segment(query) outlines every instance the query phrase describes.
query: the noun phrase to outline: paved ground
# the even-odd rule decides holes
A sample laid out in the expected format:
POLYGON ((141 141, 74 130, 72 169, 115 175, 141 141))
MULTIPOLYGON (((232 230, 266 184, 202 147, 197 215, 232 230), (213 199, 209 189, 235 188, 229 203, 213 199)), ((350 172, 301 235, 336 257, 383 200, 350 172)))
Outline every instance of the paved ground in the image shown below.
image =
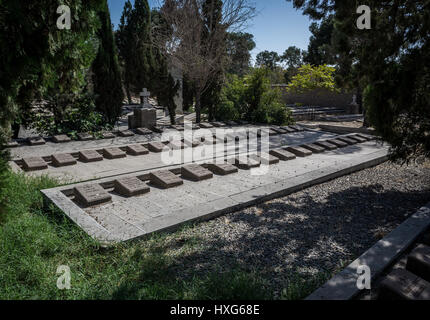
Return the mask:
POLYGON ((352 261, 430 200, 430 162, 418 165, 402 166, 387 163, 327 182, 279 199, 223 216, 170 235, 166 239, 157 241, 153 250, 174 257, 176 262, 171 268, 179 278, 187 278, 199 273, 203 274, 217 267, 228 270, 237 265, 250 270, 257 270, 260 275, 267 280, 269 288, 278 298, 291 278, 298 274, 305 279, 311 279, 319 273, 332 273, 335 269, 352 261))

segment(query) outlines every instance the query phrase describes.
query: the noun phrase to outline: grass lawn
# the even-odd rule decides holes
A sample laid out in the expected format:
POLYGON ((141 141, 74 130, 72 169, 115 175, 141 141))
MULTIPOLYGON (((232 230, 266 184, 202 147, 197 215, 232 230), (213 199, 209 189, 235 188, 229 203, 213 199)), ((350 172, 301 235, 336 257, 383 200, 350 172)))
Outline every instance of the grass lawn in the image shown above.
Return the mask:
MULTIPOLYGON (((42 195, 39 190, 57 186, 57 182, 46 177, 38 178, 30 178, 23 175, 7 172, 5 185, 0 192, 0 299, 205 299, 225 299, 229 300, 244 299, 271 299, 272 295, 264 280, 258 276, 258 270, 245 270, 238 268, 224 270, 214 262, 214 268, 203 275, 189 270, 190 278, 178 278, 174 269, 176 256, 182 258, 194 250, 196 243, 189 239, 173 250, 166 239, 172 235, 157 235, 149 239, 123 244, 119 244, 106 248, 94 241, 63 215, 52 207, 44 207, 42 195), (56 284, 59 276, 56 272, 59 265, 66 265, 71 268, 71 290, 59 290, 56 284)), ((289 284, 283 295, 285 299, 298 299, 304 297, 323 282, 325 278, 309 283, 298 278, 289 284)), ((180 229, 173 236, 181 233, 180 229)))

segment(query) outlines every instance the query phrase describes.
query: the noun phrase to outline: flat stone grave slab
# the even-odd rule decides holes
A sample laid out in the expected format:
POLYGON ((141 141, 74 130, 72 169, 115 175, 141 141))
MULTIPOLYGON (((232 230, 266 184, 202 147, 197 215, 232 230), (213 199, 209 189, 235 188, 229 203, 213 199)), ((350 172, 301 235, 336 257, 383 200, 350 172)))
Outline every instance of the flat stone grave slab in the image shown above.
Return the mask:
POLYGON ((227 126, 226 123, 222 122, 212 122, 211 124, 215 127, 223 127, 227 126))
POLYGON ((409 255, 407 261, 406 269, 416 275, 427 281, 430 281, 430 247, 423 244, 419 244, 409 255))
POLYGON ((118 134, 120 137, 130 137, 135 135, 132 131, 128 130, 122 130, 124 131, 119 131, 118 134))
POLYGON ((52 142, 59 143, 63 143, 70 142, 71 140, 71 138, 66 135, 56 135, 54 136, 53 136, 52 140, 54 141, 52 142))
POLYGON ((186 145, 193 148, 200 146, 202 143, 203 142, 199 139, 194 139, 191 141, 185 140, 184 143, 186 145))
POLYGON ((288 133, 293 133, 298 131, 294 129, 287 126, 283 126, 285 127, 281 127, 288 133))
POLYGON ((224 176, 227 175, 231 174, 236 173, 238 172, 238 168, 233 165, 226 162, 224 163, 208 163, 207 165, 209 170, 218 175, 224 176))
POLYGON ((88 133, 79 133, 77 134, 78 140, 83 141, 89 141, 94 139, 94 137, 88 133))
POLYGON ((147 128, 137 128, 136 130, 136 134, 137 133, 140 135, 150 135, 154 133, 149 129, 147 128))
POLYGON ((114 190, 121 195, 122 195, 126 197, 131 197, 141 195, 150 192, 150 187, 144 182, 138 178, 136 177, 124 177, 126 178, 121 178, 114 181, 114 190))
POLYGON ((228 162, 232 161, 231 162, 240 169, 245 170, 250 170, 250 169, 259 167, 261 164, 261 162, 254 159, 250 158, 246 156, 240 156, 235 158, 227 160, 228 162))
POLYGON ((305 131, 306 130, 302 127, 298 125, 293 125, 289 126, 289 127, 299 132, 305 131))
POLYGON ((357 135, 349 135, 348 138, 354 140, 359 143, 363 143, 367 141, 368 140, 357 135))
POLYGON ((338 137, 337 139, 346 143, 349 145, 353 145, 357 143, 358 142, 350 138, 346 137, 338 137))
POLYGON ((369 141, 376 140, 376 137, 371 135, 360 133, 359 133, 355 135, 363 138, 369 141))
POLYGON ((182 125, 171 125, 170 127, 175 130, 180 131, 184 131, 184 126, 182 125))
POLYGON ((134 145, 130 145, 126 147, 128 155, 129 154, 135 156, 145 155, 149 154, 149 150, 140 144, 136 144, 134 145))
POLYGON ((311 153, 321 153, 325 151, 325 148, 315 144, 303 144, 305 145, 301 145, 301 147, 309 150, 313 152, 311 153))
POLYGON ((64 153, 66 154, 56 154, 52 155, 52 164, 56 167, 60 167, 69 166, 77 164, 77 160, 70 154, 64 153))
POLYGON ((111 132, 104 132, 102 135, 103 139, 112 139, 116 138, 116 135, 111 132))
POLYGON ((286 161, 296 159, 296 155, 284 149, 275 149, 270 151, 270 154, 280 159, 281 160, 286 161))
POLYGON ((30 158, 26 158, 22 159, 23 163, 23 166, 24 170, 28 171, 32 171, 43 170, 48 168, 48 165, 43 158, 39 157, 28 157, 30 158))
POLYGON ((175 141, 171 141, 166 145, 173 150, 180 150, 185 148, 185 146, 183 142, 181 141, 177 141, 173 140, 175 141))
POLYGON ((9 141, 6 143, 6 147, 9 148, 15 148, 19 146, 18 142, 16 141, 9 141))
POLYGON ((343 148, 348 146, 348 144, 338 139, 331 139, 326 141, 326 142, 330 143, 340 148, 343 148))
POLYGON ((209 123, 200 123, 200 128, 205 129, 209 129, 215 127, 209 123))
POLYGON ((279 133, 282 134, 286 134, 290 132, 282 127, 274 127, 271 129, 273 129, 279 133))
POLYGON ((107 202, 111 201, 112 197, 101 185, 97 184, 88 184, 74 188, 75 201, 84 207, 96 206, 107 202))
POLYGON ((318 141, 314 143, 314 144, 324 148, 327 150, 336 150, 338 147, 336 145, 329 143, 325 141, 318 141))
POLYGON ((158 133, 163 133, 164 131, 164 129, 160 126, 154 126, 153 128, 152 126, 152 131, 158 133))
POLYGON ((294 154, 299 157, 305 157, 310 156, 312 155, 312 151, 309 150, 298 146, 293 146, 295 147, 287 147, 286 150, 294 154))
POLYGON ((430 283, 422 279, 406 270, 400 269, 396 269, 389 274, 380 284, 380 290, 379 294, 378 299, 385 300, 430 300, 430 283))
POLYGON ((197 164, 192 164, 184 166, 181 169, 181 173, 184 178, 194 181, 200 181, 213 178, 213 176, 212 172, 205 168, 197 164))
POLYGON ((201 128, 200 125, 196 124, 192 124, 192 130, 197 130, 201 128))
POLYGON ((113 147, 114 148, 109 148, 103 149, 103 153, 104 157, 111 160, 114 159, 126 158, 126 153, 119 148, 113 147))
POLYGON ((278 135, 280 133, 278 131, 272 128, 270 128, 269 131, 269 135, 272 136, 278 135))
POLYGON ((103 160, 103 156, 98 152, 95 150, 86 150, 79 152, 79 160, 85 163, 87 163, 101 161, 103 160))
POLYGON ((32 138, 28 138, 28 142, 31 146, 35 146, 42 145, 46 144, 46 141, 41 137, 30 137, 32 138))
POLYGON ((156 141, 148 143, 148 147, 149 151, 153 152, 158 153, 162 152, 166 146, 166 145, 161 142, 154 142, 156 141))
POLYGON ((168 170, 161 170, 163 171, 159 171, 150 173, 150 179, 151 183, 155 185, 164 189, 171 188, 178 186, 183 184, 183 180, 170 171, 168 170))
MULTIPOLYGON (((237 173, 226 175, 220 175, 213 171, 210 165, 202 164, 214 173, 213 179, 199 181, 182 180, 170 171, 174 170, 177 174, 184 164, 178 163, 162 168, 169 171, 169 176, 180 181, 178 187, 166 189, 150 183, 151 191, 143 196, 127 197, 112 191, 112 201, 98 206, 84 208, 73 203, 73 189, 86 183, 70 184, 51 189, 42 190, 43 194, 92 237, 104 242, 115 242, 131 240, 166 230, 173 230, 185 223, 210 219, 214 217, 278 197, 284 196, 310 186, 387 161, 388 146, 367 142, 356 146, 348 146, 340 152, 336 150, 313 155, 309 157, 280 162, 271 166, 266 170, 263 166, 249 170, 241 170, 236 167, 237 173)), ((79 164, 68 168, 79 172, 88 167, 89 177, 93 177, 95 168, 106 171, 114 170, 116 165, 128 170, 123 170, 121 175, 111 175, 91 182, 106 186, 113 185, 115 180, 132 175, 141 179, 151 180, 151 173, 160 170, 160 154, 149 154, 144 161, 131 157, 89 165, 79 164)), ((331 135, 307 130, 305 136, 310 137, 314 140, 327 138, 331 135)), ((301 145, 307 141, 299 136, 289 135, 278 138, 290 143, 296 138, 301 145)), ((214 158, 210 157, 197 163, 224 161, 224 155, 214 158)), ((277 139, 272 141, 274 148, 281 147, 277 139)), ((312 221, 306 221, 302 223, 312 223, 312 221)), ((52 172, 61 168, 54 168, 52 172)))
POLYGON ((250 158, 259 162, 261 163, 259 164, 267 164, 271 165, 276 164, 280 162, 280 159, 270 154, 266 153, 261 153, 257 154, 253 154, 249 156, 250 158))

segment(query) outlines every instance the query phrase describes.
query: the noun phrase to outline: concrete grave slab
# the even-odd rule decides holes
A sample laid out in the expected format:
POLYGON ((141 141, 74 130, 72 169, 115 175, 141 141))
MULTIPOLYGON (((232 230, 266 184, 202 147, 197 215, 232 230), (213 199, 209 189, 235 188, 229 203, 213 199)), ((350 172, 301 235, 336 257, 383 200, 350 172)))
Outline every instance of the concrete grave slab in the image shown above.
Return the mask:
POLYGON ((254 159, 250 158, 246 156, 241 156, 234 158, 227 160, 227 161, 232 163, 240 169, 245 170, 250 170, 251 168, 255 168, 260 166, 261 164, 261 162, 254 159))
POLYGON ((150 179, 151 183, 157 186, 165 189, 170 188, 172 188, 183 184, 183 180, 170 171, 168 170, 161 170, 163 171, 159 171, 150 173, 150 179))
POLYGON ((169 141, 171 142, 167 144, 168 147, 173 150, 180 150, 185 148, 185 144, 181 141, 169 141))
POLYGON ((111 132, 104 132, 102 135, 103 139, 112 139, 116 138, 116 135, 111 132))
POLYGON ((56 167, 61 167, 75 165, 77 164, 77 160, 70 154, 64 153, 66 154, 56 154, 52 155, 52 164, 56 167))
POLYGON ((325 148, 320 146, 316 144, 303 144, 305 145, 301 145, 301 147, 309 150, 313 152, 314 153, 321 153, 325 151, 325 148))
POLYGON ((19 146, 19 143, 16 141, 9 141, 6 143, 6 147, 9 148, 15 148, 19 146))
POLYGON ((213 127, 217 127, 218 128, 227 126, 226 123, 222 122, 214 122, 210 123, 213 127))
POLYGON ((148 149, 152 152, 159 153, 163 151, 166 147, 166 145, 160 142, 151 142, 149 143, 148 144, 148 149))
POLYGON ((257 154, 253 154, 249 156, 252 159, 257 161, 261 164, 267 164, 271 165, 276 164, 281 160, 279 158, 271 154, 265 153, 259 153, 257 154))
POLYGON ((136 131, 137 134, 142 135, 149 135, 153 134, 153 133, 150 129, 146 128, 137 128, 136 131))
POLYGON ((207 165, 209 170, 218 175, 224 176, 227 175, 231 174, 236 173, 238 172, 238 168, 226 162, 224 163, 208 163, 207 165))
POLYGON ((379 294, 378 299, 383 300, 430 300, 430 283, 424 280, 410 272, 406 270, 400 269, 396 269, 389 274, 380 284, 380 290, 379 294))
POLYGON ((270 151, 270 154, 280 159, 281 160, 286 161, 296 159, 296 155, 284 149, 275 149, 270 151))
POLYGON ((353 145, 357 143, 357 141, 348 137, 345 137, 341 136, 337 138, 337 139, 346 143, 349 145, 353 145))
POLYGON ((149 154, 149 150, 140 144, 135 144, 137 145, 133 145, 127 146, 127 150, 126 148, 128 154, 135 156, 145 155, 149 154))
POLYGON ((348 135, 350 136, 346 136, 350 139, 354 140, 359 143, 363 143, 367 141, 368 141, 368 140, 357 135, 348 135))
POLYGON ((312 155, 312 151, 309 150, 302 147, 296 146, 294 147, 287 147, 286 150, 294 154, 299 157, 305 157, 310 156, 312 155))
POLYGON ((117 159, 124 158, 126 157, 126 153, 119 148, 113 147, 114 148, 109 148, 103 149, 103 154, 105 158, 110 159, 117 159))
POLYGON ((103 160, 103 156, 98 152, 95 150, 84 150, 80 152, 79 153, 79 160, 85 163, 96 162, 101 161, 103 160))
POLYGON ((23 166, 24 170, 28 171, 32 171, 43 170, 48 168, 48 165, 43 158, 39 157, 28 157, 30 158, 26 158, 22 159, 23 163, 23 166))
POLYGON ((200 123, 200 127, 203 129, 209 129, 215 127, 209 123, 200 123))
POLYGON ((137 177, 124 177, 126 178, 121 178, 114 181, 114 191, 126 197, 131 197, 140 195, 145 194, 150 192, 150 189, 148 185, 137 177))
POLYGON ((181 167, 181 171, 182 177, 193 181, 200 181, 213 178, 213 176, 212 172, 205 168, 197 164, 192 164, 181 167))
POLYGON ((63 143, 70 142, 71 140, 71 138, 66 135, 56 135, 54 136, 53 136, 52 140, 54 141, 52 142, 59 143, 63 143))
POLYGON ((119 131, 118 134, 120 137, 131 137, 135 135, 132 131, 128 130, 122 130, 124 131, 119 131))
POLYGON ((77 134, 78 140, 83 141, 89 141, 94 139, 94 137, 88 133, 79 133, 77 134))
POLYGON ((175 130, 180 131, 184 131, 184 126, 182 125, 171 125, 170 127, 175 130))
POLYGON ((409 255, 407 259, 407 263, 406 268, 409 271, 425 280, 430 282, 430 247, 423 244, 419 244, 409 255))
POLYGON ((348 144, 338 139, 331 139, 326 141, 326 142, 330 143, 340 148, 343 148, 348 146, 348 144))
POLYGON ((78 203, 84 207, 88 207, 102 204, 111 201, 112 197, 101 185, 97 184, 88 184, 80 186, 74 188, 74 196, 75 196, 74 200, 78 203))
POLYGON ((28 138, 28 141, 29 145, 33 146, 37 146, 46 144, 46 141, 41 137, 30 137, 32 138, 28 138))
POLYGON ((314 144, 324 148, 327 150, 336 150, 338 147, 336 145, 329 143, 325 141, 318 141, 314 143, 314 144))

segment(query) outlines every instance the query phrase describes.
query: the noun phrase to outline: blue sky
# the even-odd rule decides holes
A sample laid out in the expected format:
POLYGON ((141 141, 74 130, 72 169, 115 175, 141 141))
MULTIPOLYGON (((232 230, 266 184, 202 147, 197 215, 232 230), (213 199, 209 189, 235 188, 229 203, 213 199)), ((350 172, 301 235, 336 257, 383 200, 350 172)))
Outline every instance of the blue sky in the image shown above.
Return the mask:
MULTIPOLYGON (((258 14, 250 23, 246 31, 254 35, 254 39, 257 45, 256 49, 253 52, 253 58, 260 52, 266 50, 275 51, 281 54, 290 46, 293 45, 303 49, 307 49, 310 35, 309 29, 310 21, 307 17, 303 16, 301 12, 294 9, 291 3, 284 0, 254 0, 258 14)), ((117 26, 121 16, 124 4, 126 0, 108 0, 112 18, 112 23, 117 26)), ((149 0, 150 7, 157 7, 161 0, 149 0)))

